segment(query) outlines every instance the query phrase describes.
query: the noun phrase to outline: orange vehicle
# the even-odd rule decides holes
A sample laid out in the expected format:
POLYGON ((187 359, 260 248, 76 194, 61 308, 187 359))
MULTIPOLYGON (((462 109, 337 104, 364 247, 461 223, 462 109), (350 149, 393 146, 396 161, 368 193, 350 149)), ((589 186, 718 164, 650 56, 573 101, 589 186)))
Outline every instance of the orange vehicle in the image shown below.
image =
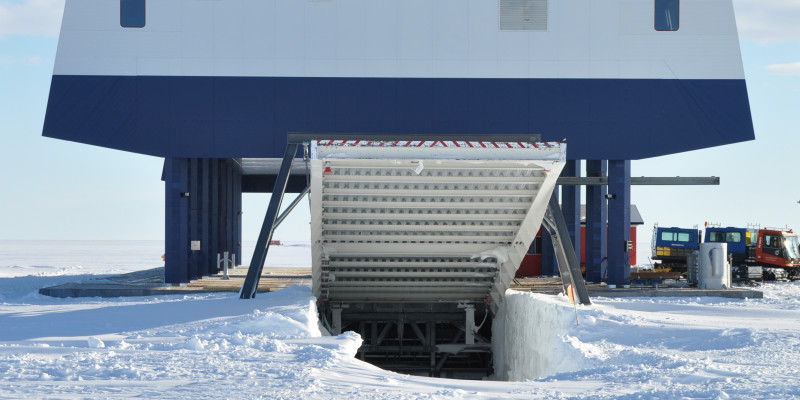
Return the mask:
POLYGON ((707 227, 705 234, 705 242, 725 242, 731 259, 734 280, 747 278, 751 268, 761 267, 763 278, 770 279, 788 278, 792 280, 800 279, 800 242, 797 236, 793 231, 786 229, 752 229, 725 227, 707 227))

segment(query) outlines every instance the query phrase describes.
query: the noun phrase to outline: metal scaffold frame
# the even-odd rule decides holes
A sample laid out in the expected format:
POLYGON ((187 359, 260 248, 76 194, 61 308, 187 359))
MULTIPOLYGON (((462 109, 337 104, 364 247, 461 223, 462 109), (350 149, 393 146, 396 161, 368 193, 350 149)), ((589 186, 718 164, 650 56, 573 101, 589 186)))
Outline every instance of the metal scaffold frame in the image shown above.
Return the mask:
POLYGON ((395 360, 418 360, 414 352, 430 352, 430 374, 437 376, 446 371, 471 365, 477 358, 490 364, 490 332, 478 332, 488 326, 542 222, 551 233, 566 291, 571 285, 579 302, 590 304, 577 261, 560 208, 552 194, 565 159, 564 143, 541 143, 536 136, 494 136, 404 135, 400 137, 377 135, 289 134, 287 147, 240 298, 254 298, 278 216, 293 160, 301 146, 310 146, 310 185, 303 191, 310 194, 312 218, 312 285, 319 302, 321 318, 334 335, 346 328, 359 331, 366 339, 359 356, 367 360, 396 350, 395 360), (476 324, 476 311, 489 324, 476 324))

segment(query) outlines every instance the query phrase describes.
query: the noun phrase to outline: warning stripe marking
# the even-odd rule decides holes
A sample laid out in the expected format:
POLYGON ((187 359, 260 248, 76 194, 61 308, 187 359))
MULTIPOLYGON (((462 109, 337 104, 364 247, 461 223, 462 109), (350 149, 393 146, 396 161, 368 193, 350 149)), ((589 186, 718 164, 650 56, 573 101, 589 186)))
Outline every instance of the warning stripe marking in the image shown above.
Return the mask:
POLYGON ((498 148, 551 148, 560 146, 560 142, 502 142, 480 141, 407 141, 403 142, 399 141, 372 141, 350 140, 315 140, 318 146, 366 147, 448 147, 453 148, 468 147, 472 148, 476 147, 485 148, 489 147, 498 148))

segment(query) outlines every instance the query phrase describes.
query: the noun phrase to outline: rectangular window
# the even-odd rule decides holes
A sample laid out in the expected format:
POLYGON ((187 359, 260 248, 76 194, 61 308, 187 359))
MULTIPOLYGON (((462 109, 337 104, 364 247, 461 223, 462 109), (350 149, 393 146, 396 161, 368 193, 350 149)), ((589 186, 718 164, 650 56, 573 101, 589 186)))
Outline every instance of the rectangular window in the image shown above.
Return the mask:
POLYGON ((710 231, 708 237, 709 235, 709 242, 725 242, 725 233, 723 232, 718 232, 710 231))
POLYGON ((661 236, 661 241, 682 242, 691 242, 691 236, 689 233, 681 232, 662 231, 661 236))
POLYGON ((771 235, 765 235, 764 238, 764 248, 780 249, 781 247, 781 236, 771 235))
POLYGON ((713 231, 709 231, 709 242, 717 242, 738 243, 742 241, 742 237, 741 232, 735 232, 713 231))
POLYGON ((727 243, 738 243, 742 241, 741 233, 739 232, 728 232, 726 239, 727 243))
POLYGON ((660 31, 677 31, 679 28, 679 0, 655 0, 655 30, 660 31))
POLYGON ((137 28, 141 28, 145 26, 145 0, 120 0, 120 24, 122 27, 137 28))

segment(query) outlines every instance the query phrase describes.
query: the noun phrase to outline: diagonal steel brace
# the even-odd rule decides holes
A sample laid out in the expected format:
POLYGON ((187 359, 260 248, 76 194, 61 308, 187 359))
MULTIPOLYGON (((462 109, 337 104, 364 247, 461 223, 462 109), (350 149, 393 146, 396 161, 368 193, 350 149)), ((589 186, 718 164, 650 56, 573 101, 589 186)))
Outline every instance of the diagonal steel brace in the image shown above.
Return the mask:
POLYGON ((250 299, 255 298, 267 253, 275 229, 279 211, 287 185, 292 164, 298 149, 299 143, 289 141, 284 155, 279 173, 275 182, 267 212, 259 235, 257 241, 254 253, 243 285, 240 291, 240 299, 250 299))
POLYGON ((585 305, 591 304, 584 280, 580 270, 580 266, 572 243, 568 233, 567 226, 556 197, 552 195, 542 223, 551 236, 564 291, 566 293, 570 284, 571 284, 575 292, 576 300, 585 305))

